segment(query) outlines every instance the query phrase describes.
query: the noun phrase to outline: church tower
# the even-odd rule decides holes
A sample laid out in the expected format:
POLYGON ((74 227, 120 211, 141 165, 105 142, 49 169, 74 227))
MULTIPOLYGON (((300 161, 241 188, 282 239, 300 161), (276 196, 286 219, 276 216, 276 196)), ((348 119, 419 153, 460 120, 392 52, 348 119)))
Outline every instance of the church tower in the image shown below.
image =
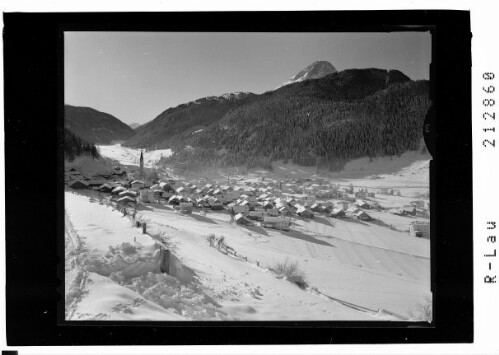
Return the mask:
POLYGON ((140 178, 143 179, 144 177, 144 168, 143 157, 143 153, 141 149, 140 162, 140 178))

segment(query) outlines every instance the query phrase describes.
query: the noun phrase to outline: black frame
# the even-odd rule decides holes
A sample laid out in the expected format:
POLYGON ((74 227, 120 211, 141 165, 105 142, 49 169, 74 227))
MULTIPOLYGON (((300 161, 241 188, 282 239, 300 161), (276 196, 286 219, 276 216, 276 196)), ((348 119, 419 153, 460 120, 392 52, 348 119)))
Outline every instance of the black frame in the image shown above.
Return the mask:
POLYGON ((6 185, 6 262, 7 342, 9 346, 30 345, 148 345, 199 344, 277 344, 448 343, 473 341, 473 285, 471 123, 471 40, 469 11, 399 11, 241 12, 171 13, 49 13, 44 14, 12 13, 4 14, 4 42, 6 185), (116 322, 64 321, 64 209, 63 155, 60 148, 63 117, 63 35, 64 30, 79 31, 163 31, 276 32, 361 32, 432 31, 432 62, 430 75, 432 107, 425 123, 425 140, 433 159, 430 165, 431 221, 432 237, 431 243, 432 287, 434 298, 434 320, 432 324, 399 322, 183 322, 116 322), (30 222, 24 227, 24 216, 28 216, 30 222), (189 335, 196 328, 195 337, 189 335))

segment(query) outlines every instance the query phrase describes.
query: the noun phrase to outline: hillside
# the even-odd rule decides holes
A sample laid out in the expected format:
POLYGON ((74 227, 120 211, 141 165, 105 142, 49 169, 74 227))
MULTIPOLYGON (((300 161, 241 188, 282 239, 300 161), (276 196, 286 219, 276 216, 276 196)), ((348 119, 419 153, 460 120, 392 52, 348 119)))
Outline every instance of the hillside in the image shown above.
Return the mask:
POLYGON ((65 105, 65 115, 64 119, 65 127, 77 136, 90 143, 103 144, 108 144, 114 141, 122 141, 128 139, 134 135, 134 130, 130 127, 112 115, 98 111, 94 109, 86 107, 78 107, 69 105, 65 105))
POLYGON ((198 134, 204 129, 221 119, 226 113, 250 101, 257 95, 250 93, 232 93, 217 97, 213 96, 204 98, 174 107, 168 109, 159 115, 153 120, 135 129, 136 134, 125 142, 124 146, 139 148, 150 148, 154 149, 163 148, 170 148, 177 145, 182 141, 182 137, 187 137, 198 134))
POLYGON ((260 166, 269 168, 272 160, 286 159, 303 166, 317 166, 338 172, 349 160, 365 157, 388 156, 398 155, 410 150, 417 150, 422 136, 422 125, 429 106, 429 86, 427 81, 412 81, 401 72, 376 69, 360 70, 347 70, 318 79, 298 82, 255 97, 225 114, 223 118, 197 134, 178 136, 170 147, 176 152, 164 162, 179 163, 190 169, 201 169, 207 166, 212 167, 245 165, 249 167, 260 166))
POLYGON ((98 151, 95 145, 87 142, 74 134, 66 128, 64 130, 64 143, 63 141, 64 155, 65 159, 71 162, 76 158, 82 156, 89 156, 93 158, 99 158, 100 156, 98 151))
POLYGON ((134 123, 129 124, 129 126, 133 129, 135 129, 141 126, 141 124, 137 123, 134 122, 134 123))

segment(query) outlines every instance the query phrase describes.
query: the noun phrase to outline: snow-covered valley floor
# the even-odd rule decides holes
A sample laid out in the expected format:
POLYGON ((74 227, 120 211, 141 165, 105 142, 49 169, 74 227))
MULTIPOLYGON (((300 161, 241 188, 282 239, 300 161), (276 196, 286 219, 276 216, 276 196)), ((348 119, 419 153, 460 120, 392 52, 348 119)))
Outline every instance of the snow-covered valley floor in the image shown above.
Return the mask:
POLYGON ((226 211, 204 213, 196 210, 192 215, 182 215, 168 206, 151 203, 140 206, 136 216, 146 222, 149 233, 166 236, 172 251, 170 275, 159 273, 158 266, 160 255, 159 246, 152 238, 133 226, 130 219, 89 195, 66 191, 66 319, 73 320, 309 320, 406 320, 416 304, 422 304, 430 293, 430 255, 429 240, 411 237, 408 233, 367 222, 318 217, 312 220, 293 219, 291 231, 287 232, 232 224, 226 211), (285 261, 298 261, 309 287, 305 290, 284 279, 278 279, 269 269, 277 263, 285 261), (224 236, 226 243, 236 251, 237 256, 225 254, 207 244, 205 237, 209 234, 224 236))
MULTIPOLYGON (((141 150, 139 149, 124 147, 119 144, 112 145, 97 145, 100 154, 105 157, 119 161, 122 165, 129 165, 138 166, 140 157, 141 150)), ((172 149, 161 149, 163 150, 144 151, 144 166, 148 168, 153 168, 159 160, 163 157, 169 157, 172 153, 172 149)))

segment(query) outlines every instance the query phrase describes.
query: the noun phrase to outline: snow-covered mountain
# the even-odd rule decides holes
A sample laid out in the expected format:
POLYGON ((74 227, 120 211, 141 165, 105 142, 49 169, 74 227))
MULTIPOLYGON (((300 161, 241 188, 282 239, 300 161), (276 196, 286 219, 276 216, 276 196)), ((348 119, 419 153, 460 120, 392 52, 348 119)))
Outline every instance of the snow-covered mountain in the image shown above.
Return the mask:
POLYGON ((141 126, 141 124, 137 123, 134 122, 134 123, 129 124, 129 126, 133 129, 135 129, 141 126))
POLYGON ((336 68, 328 61, 316 61, 295 75, 289 80, 283 83, 277 87, 277 89, 282 87, 296 82, 300 82, 305 80, 316 79, 323 77, 327 75, 332 74, 337 72, 336 68))

